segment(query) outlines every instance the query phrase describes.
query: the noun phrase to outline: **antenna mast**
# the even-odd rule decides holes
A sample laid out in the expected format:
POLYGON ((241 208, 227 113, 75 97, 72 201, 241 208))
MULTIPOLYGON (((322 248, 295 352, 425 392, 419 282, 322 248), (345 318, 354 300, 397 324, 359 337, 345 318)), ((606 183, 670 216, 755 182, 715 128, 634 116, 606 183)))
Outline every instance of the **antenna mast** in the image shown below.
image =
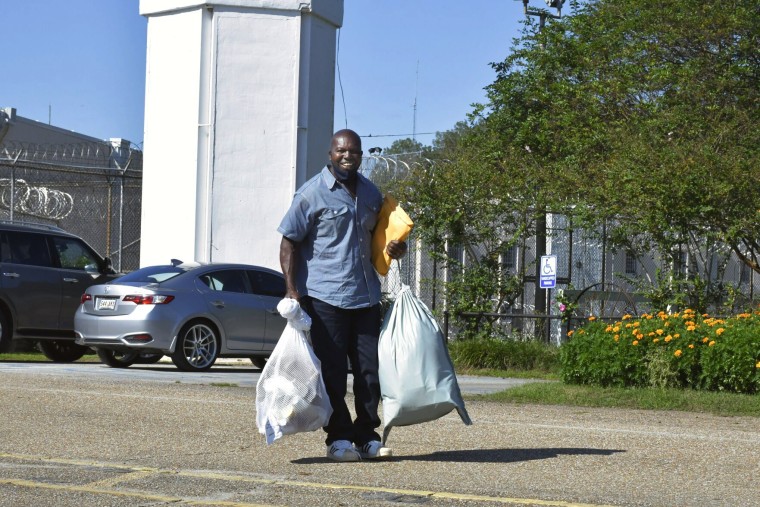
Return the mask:
POLYGON ((413 109, 413 130, 412 135, 414 140, 416 141, 416 126, 417 104, 418 83, 419 71, 419 59, 417 62, 416 74, 415 89, 415 93, 413 109))

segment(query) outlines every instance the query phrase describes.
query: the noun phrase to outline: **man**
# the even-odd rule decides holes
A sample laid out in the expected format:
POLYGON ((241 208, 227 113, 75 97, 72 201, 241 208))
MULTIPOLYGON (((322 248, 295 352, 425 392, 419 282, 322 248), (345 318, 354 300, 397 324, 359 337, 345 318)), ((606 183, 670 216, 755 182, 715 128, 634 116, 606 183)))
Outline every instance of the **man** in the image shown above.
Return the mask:
MULTIPOLYGON (((286 281, 287 297, 296 298, 312 319, 311 338, 315 354, 320 359, 324 381, 333 410, 326 432, 327 457, 339 461, 353 461, 389 457, 392 451, 383 446, 376 430, 380 425, 378 410, 380 395, 378 372, 378 340, 382 316, 380 310, 380 282, 371 262, 371 238, 383 200, 382 194, 367 178, 357 172, 362 161, 361 138, 352 130, 339 130, 332 138, 328 165, 299 189, 278 229, 283 236, 280 248, 280 262, 286 281), (356 420, 352 420, 345 399, 347 388, 347 357, 353 373, 356 420)), ((401 258, 406 252, 406 243, 392 240, 386 249, 391 258, 401 258)))

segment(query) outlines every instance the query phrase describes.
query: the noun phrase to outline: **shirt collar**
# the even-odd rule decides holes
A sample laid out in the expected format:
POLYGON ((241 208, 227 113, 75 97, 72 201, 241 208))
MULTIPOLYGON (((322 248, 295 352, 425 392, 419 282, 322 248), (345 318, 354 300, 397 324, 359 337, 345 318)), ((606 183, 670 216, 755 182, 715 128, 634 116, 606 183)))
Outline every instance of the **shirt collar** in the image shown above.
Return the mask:
MULTIPOLYGON (((331 189, 335 188, 336 185, 339 185, 339 183, 332 173, 327 165, 321 171, 323 180, 327 187, 331 189)), ((365 184, 362 182, 363 176, 361 173, 357 173, 357 195, 358 195, 360 187, 365 184)))
POLYGON ((322 178, 324 182, 328 188, 333 189, 338 183, 337 179, 334 176, 327 165, 321 170, 322 178))

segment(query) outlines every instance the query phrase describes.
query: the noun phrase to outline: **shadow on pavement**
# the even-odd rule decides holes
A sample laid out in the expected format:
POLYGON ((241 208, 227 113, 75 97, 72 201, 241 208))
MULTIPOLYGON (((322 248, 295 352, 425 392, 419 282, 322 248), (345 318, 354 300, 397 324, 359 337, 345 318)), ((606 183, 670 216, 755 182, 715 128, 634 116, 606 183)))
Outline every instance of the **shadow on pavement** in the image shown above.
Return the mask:
MULTIPOLYGON (((616 453, 627 452, 623 450, 616 450, 585 448, 540 448, 536 449, 481 449, 446 451, 440 451, 425 455, 396 457, 382 461, 386 462, 417 461, 444 462, 477 463, 506 463, 528 461, 555 458, 561 455, 585 455, 608 456, 616 453)), ((291 462, 296 464, 336 463, 325 457, 295 459, 291 462)))

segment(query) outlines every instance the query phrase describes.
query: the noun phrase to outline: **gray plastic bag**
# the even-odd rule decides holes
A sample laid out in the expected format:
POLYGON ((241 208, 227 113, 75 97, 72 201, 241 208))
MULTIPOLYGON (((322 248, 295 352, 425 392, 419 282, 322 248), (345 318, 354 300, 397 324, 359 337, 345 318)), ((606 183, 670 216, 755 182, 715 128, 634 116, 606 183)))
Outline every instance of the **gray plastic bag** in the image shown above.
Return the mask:
POLYGON ((383 439, 384 444, 392 427, 417 424, 437 419, 456 409, 465 425, 473 424, 465 408, 454 370, 443 335, 434 317, 422 301, 414 295, 408 286, 404 285, 384 319, 379 340, 379 378, 382 397, 384 426, 383 439))

